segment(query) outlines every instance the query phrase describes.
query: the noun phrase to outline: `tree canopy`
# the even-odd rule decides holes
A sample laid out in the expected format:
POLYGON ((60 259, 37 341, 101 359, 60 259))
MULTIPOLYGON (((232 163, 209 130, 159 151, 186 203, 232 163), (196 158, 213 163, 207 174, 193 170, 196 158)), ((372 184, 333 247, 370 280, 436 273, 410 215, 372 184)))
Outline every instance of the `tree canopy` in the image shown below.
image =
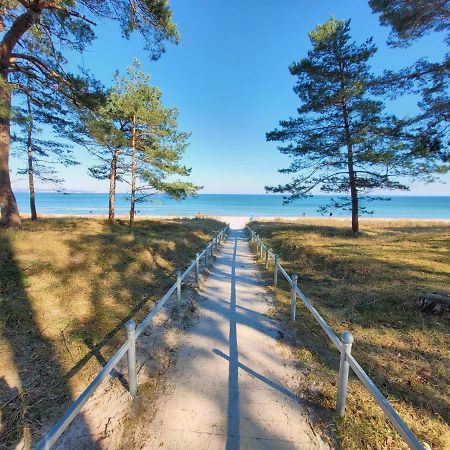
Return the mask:
POLYGON ((100 2, 95 0, 7 0, 0 3, 0 193, 0 206, 3 224, 7 226, 20 224, 20 218, 15 198, 11 188, 9 169, 11 103, 11 92, 20 88, 22 79, 29 79, 45 87, 60 91, 75 102, 79 101, 78 89, 73 83, 77 78, 66 73, 66 52, 71 51, 83 52, 95 37, 94 28, 96 20, 110 19, 119 23, 123 36, 128 37, 134 32, 138 32, 144 37, 145 47, 156 60, 164 51, 164 40, 178 43, 179 37, 167 0, 108 0, 100 2))
MULTIPOLYGON (((101 164, 91 168, 91 174, 99 178, 110 178, 110 191, 115 188, 115 179, 129 183, 131 188, 130 201, 130 224, 133 224, 136 202, 146 201, 159 192, 176 199, 181 199, 196 193, 199 187, 176 177, 187 177, 191 171, 183 165, 181 161, 188 143, 189 134, 178 130, 178 109, 165 107, 162 102, 162 92, 157 88, 150 85, 150 77, 141 70, 139 61, 135 60, 133 64, 128 68, 126 77, 116 73, 115 82, 109 93, 105 104, 97 110, 92 120, 88 121, 88 128, 92 137, 107 151, 101 157, 101 164)), ((113 215, 110 209, 110 217, 113 215)))
POLYGON ((374 79, 370 70, 369 61, 376 51, 371 38, 359 45, 351 41, 349 22, 331 18, 322 25, 318 25, 309 35, 312 47, 306 58, 290 66, 289 70, 296 79, 294 90, 301 102, 297 116, 280 121, 280 128, 266 134, 269 141, 279 141, 284 144, 278 149, 292 158, 291 166, 279 172, 294 174, 292 181, 284 185, 265 188, 271 192, 289 193, 285 201, 291 201, 307 195, 319 189, 323 192, 350 194, 350 201, 346 196, 334 201, 329 206, 352 210, 352 227, 355 232, 359 230, 359 213, 367 212, 366 207, 360 204, 360 195, 368 199, 368 194, 374 189, 408 189, 401 177, 409 175, 430 176, 430 166, 426 158, 413 158, 410 149, 404 140, 402 122, 394 117, 385 115, 383 102, 373 96, 371 89, 374 79))
POLYGON ((385 26, 391 26, 392 30, 390 40, 391 45, 404 46, 409 45, 415 40, 430 32, 444 32, 447 34, 446 41, 450 44, 450 2, 447 0, 369 0, 369 4, 375 13, 380 13, 380 23, 385 26))
MULTIPOLYGON (((410 134, 418 151, 421 155, 425 152, 448 165, 450 161, 450 54, 446 53, 442 61, 429 61, 425 59, 418 60, 415 64, 398 72, 386 70, 383 77, 377 82, 381 90, 386 91, 392 99, 406 93, 413 93, 422 95, 419 103, 420 113, 410 120, 410 134)), ((412 45, 415 41, 432 32, 442 33, 448 47, 450 43, 450 2, 446 0, 368 0, 374 12, 380 14, 380 24, 391 27, 391 33, 388 42, 392 47, 404 47, 412 45)))

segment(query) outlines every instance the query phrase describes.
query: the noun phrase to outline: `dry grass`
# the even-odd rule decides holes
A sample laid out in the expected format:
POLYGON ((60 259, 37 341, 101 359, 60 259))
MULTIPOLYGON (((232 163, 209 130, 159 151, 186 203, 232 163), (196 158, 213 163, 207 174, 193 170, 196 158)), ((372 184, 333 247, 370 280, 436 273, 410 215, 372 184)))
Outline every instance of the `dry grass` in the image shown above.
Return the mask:
MULTIPOLYGON (((291 223, 255 222, 251 225, 277 253, 284 268, 290 273, 299 273, 299 285, 336 332, 350 330, 355 336, 353 353, 397 411, 420 439, 431 445, 433 449, 450 449, 450 354, 449 343, 450 315, 433 316, 420 313, 414 304, 418 294, 424 291, 449 291, 450 259, 450 223, 363 221, 361 234, 355 237, 348 230, 349 224, 342 221, 314 219, 291 223)), ((308 386, 303 386, 300 393, 330 409, 329 421, 334 424, 340 445, 344 449, 405 449, 406 445, 388 422, 382 412, 355 376, 351 377, 346 416, 340 420, 333 413, 338 375, 338 354, 305 307, 300 307, 298 321, 290 326, 295 336, 298 362, 308 373, 308 386)), ((276 314, 288 319, 289 298, 286 292, 287 284, 282 282, 276 291, 277 297, 276 314)))
POLYGON ((223 224, 213 220, 200 219, 170 220, 139 220, 131 233, 123 220, 113 225, 99 219, 64 218, 60 219, 43 219, 37 222, 24 221, 23 229, 0 231, 0 397, 1 409, 0 448, 10 448, 22 441, 28 448, 37 432, 60 416, 72 397, 79 393, 124 339, 123 323, 132 317, 137 321, 142 319, 154 303, 173 283, 175 270, 185 268, 195 255, 223 224))

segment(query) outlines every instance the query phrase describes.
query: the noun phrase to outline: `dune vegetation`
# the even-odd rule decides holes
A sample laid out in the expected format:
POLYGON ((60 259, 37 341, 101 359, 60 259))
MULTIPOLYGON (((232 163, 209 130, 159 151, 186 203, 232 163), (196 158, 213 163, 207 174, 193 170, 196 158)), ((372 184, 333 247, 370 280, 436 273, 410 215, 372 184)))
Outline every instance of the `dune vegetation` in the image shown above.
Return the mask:
MULTIPOLYGON (((254 222, 250 225, 279 256, 281 264, 290 273, 297 273, 300 287, 336 332, 350 331, 354 334, 353 354, 415 434, 434 449, 450 449, 450 351, 449 346, 450 314, 434 315, 420 312, 416 305, 417 296, 423 292, 448 292, 448 282, 450 278, 450 223, 398 221, 362 221, 362 233, 354 236, 349 230, 346 221, 327 219, 306 219, 296 222, 254 222)), ((325 425, 334 429, 341 447, 345 449, 403 449, 407 447, 355 375, 350 377, 349 394, 345 418, 338 418, 334 413, 338 376, 339 354, 306 308, 299 305, 296 323, 289 322, 289 302, 288 285, 281 275, 279 286, 273 289, 276 298, 274 314, 283 317, 294 338, 294 345, 299 365, 307 374, 308 383, 299 387, 299 394, 328 408, 330 413, 325 425)), ((272 265, 266 273, 268 284, 272 284, 272 265)))
POLYGON ((221 222, 207 219, 153 220, 138 220, 131 232, 126 221, 118 220, 114 224, 102 219, 69 218, 53 219, 25 220, 21 229, 4 230, 0 234, 0 350, 1 354, 0 375, 1 433, 0 448, 12 448, 21 441, 28 446, 37 432, 60 416, 74 395, 83 388, 125 338, 123 326, 128 319, 142 320, 156 300, 173 284, 176 270, 185 268, 216 232, 224 226, 221 222))

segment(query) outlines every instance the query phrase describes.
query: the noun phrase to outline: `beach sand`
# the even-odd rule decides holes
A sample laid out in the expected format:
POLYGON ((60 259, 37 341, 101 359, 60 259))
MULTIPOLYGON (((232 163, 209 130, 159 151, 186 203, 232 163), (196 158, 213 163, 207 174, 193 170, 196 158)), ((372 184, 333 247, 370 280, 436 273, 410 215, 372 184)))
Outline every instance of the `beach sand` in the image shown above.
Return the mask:
MULTIPOLYGON (((205 218, 214 219, 229 224, 231 229, 237 230, 245 227, 245 225, 251 221, 270 222, 291 222, 301 223, 303 222, 311 224, 313 222, 319 224, 331 224, 334 222, 347 223, 351 225, 351 217, 342 217, 292 216, 224 216, 204 215, 200 216, 196 215, 189 216, 183 215, 138 215, 135 220, 171 220, 184 219, 205 218)), ((390 218, 360 217, 360 222, 375 222, 387 224, 391 223, 395 223, 396 225, 417 223, 423 226, 427 223, 433 224, 440 223, 450 223, 450 219, 436 219, 432 218, 428 219, 420 218, 390 218)), ((92 219, 106 219, 107 215, 74 215, 52 214, 41 215, 42 218, 47 218, 82 217, 92 219)), ((129 215, 117 215, 115 219, 127 220, 129 215)), ((27 214, 23 218, 30 218, 27 214)))

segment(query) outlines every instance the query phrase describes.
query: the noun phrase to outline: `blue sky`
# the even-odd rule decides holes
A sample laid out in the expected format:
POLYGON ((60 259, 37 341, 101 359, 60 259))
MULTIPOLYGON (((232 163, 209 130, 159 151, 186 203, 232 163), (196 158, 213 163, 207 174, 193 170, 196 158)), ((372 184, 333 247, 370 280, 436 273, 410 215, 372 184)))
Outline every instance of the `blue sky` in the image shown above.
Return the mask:
MULTIPOLYGON (((83 56, 73 55, 70 64, 83 66, 90 70, 106 85, 111 85, 114 70, 124 71, 136 56, 141 60, 144 69, 151 74, 153 84, 162 88, 166 106, 178 106, 180 110, 180 129, 193 132, 184 162, 192 168, 191 180, 197 184, 204 185, 204 193, 263 193, 265 185, 277 184, 289 180, 286 176, 277 173, 277 169, 285 167, 289 164, 288 158, 277 151, 276 144, 265 142, 265 133, 275 127, 279 120, 294 115, 299 101, 292 90, 295 81, 288 71, 288 66, 306 55, 310 46, 307 34, 312 29, 332 16, 343 19, 352 18, 352 36, 357 42, 372 36, 379 49, 372 63, 375 72, 381 72, 384 68, 399 69, 422 57, 440 60, 446 51, 442 37, 435 35, 426 37, 408 49, 392 49, 385 45, 389 30, 379 25, 378 16, 372 14, 367 1, 329 0, 247 0, 243 1, 195 0, 172 0, 171 5, 182 39, 178 46, 168 44, 166 53, 154 63, 145 52, 140 38, 122 39, 117 26, 110 22, 100 23, 96 29, 97 39, 83 56)), ((86 172, 90 159, 82 150, 77 150, 82 166, 62 170, 66 189, 106 192, 108 183, 91 179, 86 172)), ((389 110, 400 115, 413 114, 416 110, 416 98, 406 97, 389 103, 389 110)), ((448 185, 435 184, 424 186, 414 186, 410 193, 418 195, 445 195, 450 193, 448 185)), ((14 176, 14 187, 18 189, 27 187, 23 177, 14 176)), ((450 175, 442 179, 450 182, 450 175)))

